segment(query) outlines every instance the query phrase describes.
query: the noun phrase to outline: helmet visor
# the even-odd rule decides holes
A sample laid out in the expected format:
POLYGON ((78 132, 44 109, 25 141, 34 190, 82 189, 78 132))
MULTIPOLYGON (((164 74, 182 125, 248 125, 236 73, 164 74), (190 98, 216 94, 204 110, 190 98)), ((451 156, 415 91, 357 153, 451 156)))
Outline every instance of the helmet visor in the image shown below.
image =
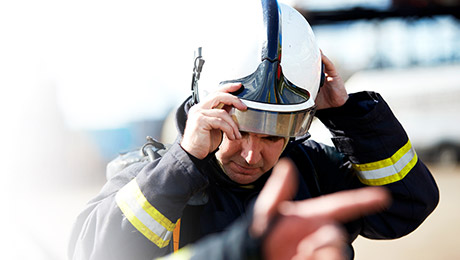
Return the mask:
POLYGON ((281 65, 279 61, 271 61, 267 59, 260 63, 255 72, 243 78, 220 82, 220 85, 231 83, 241 83, 243 86, 235 95, 242 99, 266 104, 281 105, 288 105, 304 103, 310 99, 310 94, 307 90, 292 83, 284 75, 281 65))
POLYGON ((243 87, 233 94, 242 99, 250 102, 245 102, 249 108, 245 111, 240 111, 233 108, 230 112, 233 118, 239 125, 239 130, 244 131, 286 137, 297 137, 306 134, 309 128, 315 112, 314 102, 310 98, 310 94, 306 89, 298 87, 285 78, 280 65, 279 61, 264 60, 260 64, 255 72, 248 76, 240 79, 224 81, 219 84, 236 83, 241 83, 243 87))
POLYGON ((241 111, 234 108, 230 109, 230 114, 237 123, 240 131, 243 131, 276 136, 289 137, 296 137, 305 135, 307 132, 313 119, 316 110, 314 106, 306 110, 291 112, 279 112, 267 111, 249 108, 245 111, 241 111))

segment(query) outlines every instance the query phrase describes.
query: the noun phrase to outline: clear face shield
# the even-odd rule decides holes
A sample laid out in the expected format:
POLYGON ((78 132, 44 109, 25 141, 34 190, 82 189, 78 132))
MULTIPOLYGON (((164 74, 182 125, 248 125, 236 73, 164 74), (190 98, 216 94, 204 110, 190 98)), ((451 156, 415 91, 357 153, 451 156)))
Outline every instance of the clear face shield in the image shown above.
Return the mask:
POLYGON ((287 137, 298 137, 306 134, 314 117, 315 110, 315 106, 310 94, 307 90, 297 87, 284 77, 279 61, 272 62, 267 59, 260 64, 255 72, 248 76, 241 79, 220 82, 220 84, 235 83, 241 83, 242 87, 239 91, 232 93, 241 99, 248 107, 247 111, 242 111, 232 108, 230 111, 231 116, 238 124, 241 131, 287 137))

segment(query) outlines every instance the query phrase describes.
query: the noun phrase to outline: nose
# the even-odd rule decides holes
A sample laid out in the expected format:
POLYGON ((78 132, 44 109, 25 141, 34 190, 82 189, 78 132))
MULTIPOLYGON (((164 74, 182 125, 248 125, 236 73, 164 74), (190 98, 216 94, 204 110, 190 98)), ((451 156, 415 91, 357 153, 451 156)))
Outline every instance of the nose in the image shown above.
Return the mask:
POLYGON ((251 134, 248 134, 242 141, 242 146, 241 155, 245 160, 248 165, 254 165, 260 162, 261 158, 262 158, 261 151, 262 146, 261 148, 260 138, 251 134))

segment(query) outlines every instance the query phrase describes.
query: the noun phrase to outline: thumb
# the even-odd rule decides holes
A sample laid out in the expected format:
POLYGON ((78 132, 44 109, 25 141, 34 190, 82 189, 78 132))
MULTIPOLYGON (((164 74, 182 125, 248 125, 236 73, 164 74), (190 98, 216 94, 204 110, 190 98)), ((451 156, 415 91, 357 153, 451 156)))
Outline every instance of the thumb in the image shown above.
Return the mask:
POLYGON ((251 233, 256 237, 261 236, 267 228, 271 220, 277 213, 279 204, 284 201, 292 199, 297 191, 298 180, 297 179, 297 170, 293 162, 289 159, 283 157, 275 166, 272 171, 272 173, 258 197, 254 207, 254 216, 251 228, 251 233))

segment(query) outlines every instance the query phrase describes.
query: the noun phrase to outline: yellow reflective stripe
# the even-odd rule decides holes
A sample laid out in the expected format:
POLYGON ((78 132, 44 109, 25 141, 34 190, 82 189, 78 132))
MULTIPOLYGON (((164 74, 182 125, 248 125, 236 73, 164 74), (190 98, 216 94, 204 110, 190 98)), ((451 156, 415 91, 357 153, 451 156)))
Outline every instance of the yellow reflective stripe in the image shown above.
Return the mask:
POLYGON ((417 155, 415 155, 409 163, 399 172, 393 175, 386 177, 375 179, 366 179, 359 175, 358 176, 360 180, 363 184, 374 186, 384 185, 392 183, 403 179, 415 165, 416 164, 418 159, 417 155))
POLYGON ((142 193, 135 178, 133 180, 120 190, 116 196, 116 200, 117 204, 131 224, 145 236, 159 247, 164 247, 169 244, 175 225, 168 219, 164 216, 150 204, 142 193))
POLYGON ((358 176, 361 182, 368 185, 383 185, 398 181, 404 178, 407 174, 415 165, 418 159, 414 149, 412 147, 410 141, 409 141, 391 157, 383 160, 366 164, 354 164, 352 167, 358 171, 358 176))
POLYGON ((146 212, 154 219, 169 231, 173 231, 175 227, 175 224, 173 223, 168 219, 149 203, 141 191, 137 183, 136 179, 130 182, 133 183, 132 188, 132 190, 134 193, 137 201, 145 211, 146 212))
POLYGON ((117 204, 131 224, 147 238, 161 248, 166 246, 169 244, 170 240, 164 241, 163 239, 153 232, 138 219, 127 204, 122 201, 117 200, 117 204))
POLYGON ((354 164, 353 166, 356 170, 361 171, 365 171, 374 170, 382 168, 393 165, 403 157, 412 147, 410 141, 408 141, 404 146, 397 151, 394 155, 389 158, 385 159, 375 162, 363 164, 354 164))

